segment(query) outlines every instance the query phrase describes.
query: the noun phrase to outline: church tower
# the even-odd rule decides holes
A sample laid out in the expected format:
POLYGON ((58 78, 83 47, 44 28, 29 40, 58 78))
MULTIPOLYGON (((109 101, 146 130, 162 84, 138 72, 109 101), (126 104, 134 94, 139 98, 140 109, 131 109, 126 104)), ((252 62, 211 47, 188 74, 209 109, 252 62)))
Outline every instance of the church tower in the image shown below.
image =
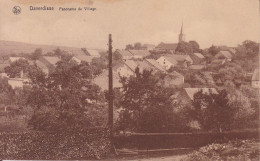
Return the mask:
POLYGON ((185 35, 183 33, 183 24, 182 22, 181 30, 179 36, 179 42, 184 41, 185 41, 185 35))

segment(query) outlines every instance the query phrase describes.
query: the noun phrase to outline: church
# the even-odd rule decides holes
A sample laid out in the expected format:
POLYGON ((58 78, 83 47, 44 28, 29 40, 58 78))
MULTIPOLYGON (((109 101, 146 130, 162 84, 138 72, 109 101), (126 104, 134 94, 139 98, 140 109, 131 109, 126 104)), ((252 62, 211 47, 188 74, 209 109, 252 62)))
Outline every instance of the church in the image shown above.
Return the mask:
MULTIPOLYGON (((156 46, 155 51, 162 52, 171 53, 175 53, 175 49, 177 48, 178 43, 166 43, 162 42, 156 46)), ((181 29, 179 35, 179 42, 184 41, 185 41, 185 35, 183 31, 183 25, 182 23, 181 29)))

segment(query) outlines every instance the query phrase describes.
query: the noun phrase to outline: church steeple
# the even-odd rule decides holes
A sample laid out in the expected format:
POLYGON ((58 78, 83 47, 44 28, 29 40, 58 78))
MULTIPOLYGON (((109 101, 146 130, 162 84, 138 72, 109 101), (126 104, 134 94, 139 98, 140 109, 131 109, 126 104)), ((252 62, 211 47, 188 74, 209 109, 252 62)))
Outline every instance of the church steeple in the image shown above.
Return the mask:
POLYGON ((182 22, 181 30, 179 36, 179 42, 184 41, 185 41, 185 35, 183 33, 183 24, 182 22))

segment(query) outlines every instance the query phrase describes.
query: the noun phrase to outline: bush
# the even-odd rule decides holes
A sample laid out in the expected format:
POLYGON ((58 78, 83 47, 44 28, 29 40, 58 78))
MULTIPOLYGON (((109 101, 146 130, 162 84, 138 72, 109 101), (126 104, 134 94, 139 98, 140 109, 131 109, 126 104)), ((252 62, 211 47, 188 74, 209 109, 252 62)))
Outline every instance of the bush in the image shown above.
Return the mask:
POLYGON ((254 160, 256 161, 260 159, 260 144, 258 140, 234 140, 236 141, 231 141, 227 143, 221 144, 211 144, 203 147, 187 156, 183 161, 208 160, 206 161, 225 160, 231 161, 248 160, 254 160))
POLYGON ((109 131, 106 129, 90 129, 92 130, 78 131, 65 131, 57 133, 58 132, 34 132, 12 133, 0 133, 0 159, 23 160, 59 160, 92 159, 98 159, 107 155, 110 151, 109 131))

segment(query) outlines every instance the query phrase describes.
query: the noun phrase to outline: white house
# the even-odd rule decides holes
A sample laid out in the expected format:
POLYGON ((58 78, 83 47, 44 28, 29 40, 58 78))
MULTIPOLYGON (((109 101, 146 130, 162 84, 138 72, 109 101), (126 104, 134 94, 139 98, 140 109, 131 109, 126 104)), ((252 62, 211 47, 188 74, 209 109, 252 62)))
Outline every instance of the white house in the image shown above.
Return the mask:
POLYGON ((232 54, 228 51, 220 51, 213 57, 216 59, 220 60, 224 60, 231 61, 232 59, 232 54))
POLYGON ((169 56, 161 56, 160 58, 156 60, 158 63, 166 69, 168 70, 169 69, 172 67, 173 67, 179 63, 176 61, 176 60, 169 56))
POLYGON ((129 66, 125 64, 121 64, 120 66, 116 67, 114 67, 115 72, 119 74, 120 76, 125 77, 129 77, 135 74, 134 71, 135 70, 132 70, 129 66))
POLYGON ((26 60, 24 57, 9 57, 9 62, 12 63, 19 60, 19 59, 26 60))
POLYGON ((91 62, 94 57, 93 56, 81 55, 76 55, 72 57, 71 60, 72 61, 74 61, 79 64, 83 62, 91 63, 91 62))
POLYGON ((252 81, 251 84, 253 88, 260 88, 259 72, 259 69, 255 69, 252 77, 252 81))
POLYGON ((166 72, 165 68, 161 65, 154 59, 146 59, 144 60, 148 62, 148 64, 149 64, 156 68, 158 71, 162 72, 166 72))
POLYGON ((10 78, 8 79, 8 83, 13 89, 16 88, 23 88, 23 86, 27 84, 28 82, 29 84, 29 79, 15 78, 10 78))

